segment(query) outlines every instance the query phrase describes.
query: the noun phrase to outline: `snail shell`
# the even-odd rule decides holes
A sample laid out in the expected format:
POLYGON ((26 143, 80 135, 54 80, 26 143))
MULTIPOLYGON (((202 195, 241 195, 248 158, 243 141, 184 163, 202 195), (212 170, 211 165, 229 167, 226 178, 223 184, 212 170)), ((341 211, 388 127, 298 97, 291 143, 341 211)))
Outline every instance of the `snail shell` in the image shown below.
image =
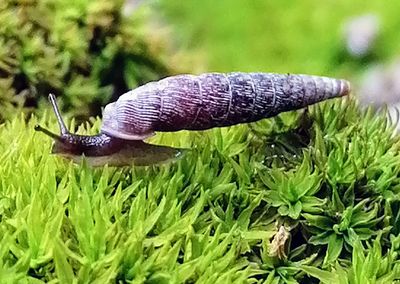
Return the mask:
POLYGON ((155 131, 204 130, 215 127, 229 126, 241 123, 247 123, 274 116, 282 112, 298 109, 331 98, 347 95, 350 91, 350 85, 347 81, 333 78, 305 75, 265 73, 244 73, 236 72, 227 74, 217 73, 208 73, 200 75, 179 75, 166 78, 156 82, 152 82, 123 94, 117 101, 106 106, 103 117, 102 132, 115 137, 128 140, 142 140, 153 135, 155 131))

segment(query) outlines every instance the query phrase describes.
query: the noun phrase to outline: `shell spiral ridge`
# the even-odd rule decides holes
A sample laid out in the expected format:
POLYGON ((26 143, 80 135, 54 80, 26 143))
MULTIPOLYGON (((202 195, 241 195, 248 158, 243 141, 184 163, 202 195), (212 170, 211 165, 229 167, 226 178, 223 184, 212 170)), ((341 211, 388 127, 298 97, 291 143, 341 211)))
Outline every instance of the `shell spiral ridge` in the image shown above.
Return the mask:
POLYGON ((196 76, 187 74, 168 77, 156 82, 152 82, 125 93, 117 101, 105 107, 102 131, 113 136, 130 140, 141 140, 153 135, 155 131, 203 130, 215 127, 220 127, 255 121, 274 116, 282 112, 299 109, 324 100, 336 97, 344 96, 350 93, 350 85, 348 81, 334 78, 297 74, 257 73, 250 73, 234 72, 232 73, 207 73, 196 76))

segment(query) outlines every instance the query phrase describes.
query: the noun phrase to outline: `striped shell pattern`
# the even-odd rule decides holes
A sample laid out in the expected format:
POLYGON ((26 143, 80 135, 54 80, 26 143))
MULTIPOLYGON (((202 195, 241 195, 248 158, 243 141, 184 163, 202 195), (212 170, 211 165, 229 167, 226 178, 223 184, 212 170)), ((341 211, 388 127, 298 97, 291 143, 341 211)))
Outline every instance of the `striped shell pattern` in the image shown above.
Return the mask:
POLYGON ((119 138, 131 140, 141 140, 153 135, 155 131, 202 130, 250 122, 274 116, 282 112, 298 109, 331 98, 347 95, 350 91, 350 85, 347 81, 333 78, 305 75, 266 73, 236 73, 208 73, 200 75, 179 75, 166 78, 156 82, 152 82, 123 94, 117 101, 106 106, 103 117, 102 132, 119 138))

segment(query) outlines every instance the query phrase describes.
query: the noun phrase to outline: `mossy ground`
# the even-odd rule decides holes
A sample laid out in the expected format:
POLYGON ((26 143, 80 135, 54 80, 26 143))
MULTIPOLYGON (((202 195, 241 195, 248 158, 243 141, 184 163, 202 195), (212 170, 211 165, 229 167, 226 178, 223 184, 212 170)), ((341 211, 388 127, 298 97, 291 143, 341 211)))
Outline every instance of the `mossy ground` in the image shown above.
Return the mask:
MULTIPOLYGON (((0 205, 0 274, 3 283, 176 283, 233 283, 254 282, 278 283, 299 281, 305 283, 319 279, 327 283, 362 283, 367 279, 376 279, 380 284, 400 278, 398 254, 400 248, 399 205, 400 164, 399 141, 383 116, 376 116, 370 111, 361 111, 351 99, 331 101, 311 107, 307 111, 291 112, 257 123, 207 131, 159 135, 151 142, 192 148, 183 158, 168 165, 140 168, 91 168, 84 164, 76 165, 49 154, 51 143, 48 137, 34 131, 35 117, 27 123, 18 117, 0 127, 1 176, 0 205)), ((92 120, 93 126, 79 127, 78 133, 92 133, 98 130, 100 120, 92 120)), ((40 122, 56 128, 55 121, 44 117, 40 122)))

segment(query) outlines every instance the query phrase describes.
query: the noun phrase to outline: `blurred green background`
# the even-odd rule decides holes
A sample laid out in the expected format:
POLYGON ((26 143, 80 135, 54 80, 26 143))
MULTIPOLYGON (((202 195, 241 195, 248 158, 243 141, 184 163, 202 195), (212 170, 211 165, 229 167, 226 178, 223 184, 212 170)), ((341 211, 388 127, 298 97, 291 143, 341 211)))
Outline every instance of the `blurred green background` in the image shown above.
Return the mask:
POLYGON ((102 1, 82 0, 78 1, 60 0, 2 0, 0 6, 0 121, 13 116, 15 107, 30 112, 47 105, 45 99, 50 91, 59 96, 63 110, 84 121, 90 116, 101 114, 101 108, 128 90, 153 80, 177 73, 197 73, 213 71, 229 72, 236 71, 302 73, 342 77, 356 82, 369 65, 382 62, 389 62, 398 55, 400 48, 400 2, 395 0, 379 1, 320 1, 310 0, 298 1, 226 0, 212 1, 128 0, 102 1), (346 50, 343 38, 344 25, 348 19, 370 12, 378 17, 380 27, 377 38, 368 54, 360 58, 351 57, 346 50))
POLYGON ((179 48, 188 51, 197 51, 205 60, 207 70, 226 71, 236 70, 247 71, 261 71, 303 73, 351 77, 356 76, 366 65, 375 61, 386 61, 399 53, 400 49, 400 2, 395 0, 382 1, 378 0, 368 1, 357 0, 353 1, 340 0, 336 1, 318 1, 314 0, 294 1, 237 0, 171 1, 166 0, 157 2, 160 11, 174 28, 173 40, 179 48), (373 13, 377 15, 381 23, 381 28, 379 36, 370 56, 359 60, 352 59, 345 51, 343 40, 343 31, 345 20, 365 13, 373 13))

